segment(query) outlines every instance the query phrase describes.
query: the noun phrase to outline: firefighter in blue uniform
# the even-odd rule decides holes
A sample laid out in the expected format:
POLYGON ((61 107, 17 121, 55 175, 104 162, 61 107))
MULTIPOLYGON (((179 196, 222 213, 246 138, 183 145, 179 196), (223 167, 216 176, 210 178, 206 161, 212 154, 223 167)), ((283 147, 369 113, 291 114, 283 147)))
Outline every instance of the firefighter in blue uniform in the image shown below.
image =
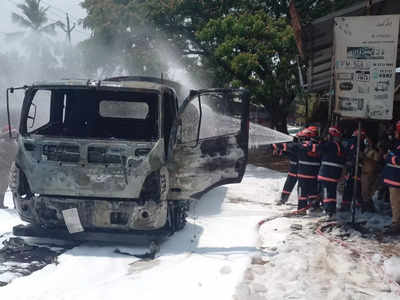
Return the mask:
POLYGON ((383 172, 384 183, 389 186, 390 199, 392 210, 392 222, 391 226, 386 233, 400 235, 400 120, 396 124, 395 139, 389 153, 386 156, 385 161, 386 163, 383 172))
POLYGON ((307 128, 302 131, 302 137, 305 141, 301 143, 295 143, 275 145, 275 151, 280 151, 292 154, 298 162, 297 169, 298 193, 298 210, 305 214, 308 204, 313 204, 314 208, 319 206, 319 197, 317 181, 317 176, 320 166, 320 160, 318 154, 312 151, 312 149, 317 143, 316 139, 318 136, 318 130, 310 130, 307 128))
POLYGON ((313 151, 319 154, 321 158, 321 166, 318 175, 318 181, 320 185, 324 207, 329 219, 333 220, 336 213, 336 196, 337 184, 342 174, 345 161, 345 156, 343 147, 341 144, 342 131, 336 126, 331 126, 328 131, 328 135, 326 141, 314 147, 313 151))
MULTIPOLYGON (((343 195, 341 207, 340 211, 349 211, 350 209, 353 196, 354 180, 357 180, 356 201, 356 205, 360 206, 361 196, 361 171, 362 165, 360 161, 359 162, 358 174, 355 177, 355 168, 357 145, 357 138, 359 133, 357 129, 353 133, 352 137, 346 141, 345 150, 347 175, 345 176, 346 180, 343 195)), ((364 152, 364 143, 365 133, 362 129, 361 132, 360 153, 364 152)))
MULTIPOLYGON (((277 145, 275 144, 273 145, 275 154, 280 154, 278 155, 286 154, 289 160, 289 168, 288 175, 285 182, 281 195, 280 199, 278 200, 276 204, 279 205, 285 204, 288 200, 290 195, 294 188, 297 182, 298 159, 296 151, 293 151, 295 147, 289 146, 292 144, 283 144, 277 145)), ((294 143, 300 141, 303 135, 301 130, 298 134, 296 134, 297 141, 294 141, 294 143)))
POLYGON ((298 210, 303 210, 304 214, 306 208, 310 205, 314 208, 319 208, 319 197, 317 180, 317 176, 320 168, 320 159, 319 155, 315 150, 317 143, 318 131, 305 129, 304 134, 306 140, 301 144, 297 145, 298 161, 298 171, 297 175, 298 179, 298 210))

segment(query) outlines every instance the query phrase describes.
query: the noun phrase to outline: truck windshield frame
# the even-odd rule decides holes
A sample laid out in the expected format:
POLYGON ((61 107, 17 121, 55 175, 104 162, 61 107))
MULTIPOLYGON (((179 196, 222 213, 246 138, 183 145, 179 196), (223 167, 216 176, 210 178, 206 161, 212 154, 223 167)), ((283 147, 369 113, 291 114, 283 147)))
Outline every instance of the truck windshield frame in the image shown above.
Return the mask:
POLYGON ((73 88, 68 86, 60 87, 49 87, 32 87, 27 90, 23 103, 20 127, 21 136, 40 135, 54 137, 85 139, 111 139, 126 140, 155 141, 160 138, 160 122, 159 118, 160 102, 160 93, 156 90, 112 89, 79 87, 73 88), (108 109, 112 105, 120 103, 120 107, 116 107, 116 115, 100 113, 100 103, 109 102, 108 109), (138 103, 129 107, 131 111, 136 109, 139 111, 121 112, 117 110, 128 107, 128 103, 138 103), (31 107, 35 107, 34 114, 31 107))

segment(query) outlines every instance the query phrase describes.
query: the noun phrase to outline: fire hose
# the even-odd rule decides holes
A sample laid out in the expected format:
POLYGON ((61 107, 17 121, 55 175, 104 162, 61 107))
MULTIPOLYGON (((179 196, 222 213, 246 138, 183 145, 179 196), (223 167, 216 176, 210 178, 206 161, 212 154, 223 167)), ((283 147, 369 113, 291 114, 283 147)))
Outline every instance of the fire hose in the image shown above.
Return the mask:
POLYGON ((312 202, 303 208, 295 211, 285 213, 273 216, 260 220, 257 224, 257 228, 260 228, 264 223, 280 218, 290 217, 295 216, 307 211, 311 207, 313 203, 312 202))

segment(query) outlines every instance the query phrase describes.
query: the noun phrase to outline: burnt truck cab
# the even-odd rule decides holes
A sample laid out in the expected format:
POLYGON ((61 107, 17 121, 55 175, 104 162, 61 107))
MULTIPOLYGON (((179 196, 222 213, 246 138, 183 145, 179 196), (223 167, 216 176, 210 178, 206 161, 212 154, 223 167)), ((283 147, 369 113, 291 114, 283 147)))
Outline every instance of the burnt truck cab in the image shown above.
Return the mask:
POLYGON ((67 227, 70 233, 85 231, 128 232, 165 230, 170 233, 184 227, 188 201, 198 198, 208 190, 223 184, 241 182, 247 162, 248 148, 248 99, 246 90, 218 89, 191 91, 189 96, 182 102, 175 84, 160 79, 137 77, 119 77, 102 81, 82 80, 70 80, 36 83, 26 88, 21 114, 18 138, 18 150, 10 182, 16 209, 23 221, 49 229, 67 227))

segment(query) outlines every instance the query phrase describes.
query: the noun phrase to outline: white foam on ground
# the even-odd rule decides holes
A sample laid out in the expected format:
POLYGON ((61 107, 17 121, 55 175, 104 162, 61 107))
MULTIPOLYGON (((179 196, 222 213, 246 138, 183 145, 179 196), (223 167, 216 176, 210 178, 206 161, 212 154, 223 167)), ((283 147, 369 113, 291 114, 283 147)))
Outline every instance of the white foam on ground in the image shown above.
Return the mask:
MULTIPOLYGON (((256 223, 264 217, 273 216, 295 208, 291 206, 277 206, 273 204, 279 197, 286 174, 248 165, 247 172, 241 184, 222 186, 206 194, 192 209, 186 228, 175 234, 162 244, 160 252, 155 260, 145 261, 132 257, 114 253, 114 249, 122 245, 101 246, 91 243, 76 247, 59 256, 57 265, 52 264, 26 277, 16 278, 7 286, 0 288, 0 299, 41 299, 80 299, 84 300, 97 299, 173 299, 177 300, 198 299, 233 299, 234 294, 237 300, 273 299, 396 299, 396 295, 370 262, 352 256, 350 251, 312 232, 317 218, 282 218, 266 223, 257 232, 256 223), (252 256, 261 256, 263 264, 250 264, 252 256), (291 228, 292 224, 302 225, 302 229, 296 231, 291 228), (262 250, 261 254, 257 249, 258 245, 262 250)), ((358 236, 352 236, 352 246, 366 250, 378 265, 384 258, 373 243, 358 236)), ((0 234, 10 231, 13 225, 21 222, 13 210, 0 210, 0 234)), ((143 252, 142 248, 125 246, 124 250, 132 253, 143 252)), ((296 192, 290 196, 291 205, 296 202, 296 192)), ((393 269, 397 269, 397 263, 386 263, 393 269)))

